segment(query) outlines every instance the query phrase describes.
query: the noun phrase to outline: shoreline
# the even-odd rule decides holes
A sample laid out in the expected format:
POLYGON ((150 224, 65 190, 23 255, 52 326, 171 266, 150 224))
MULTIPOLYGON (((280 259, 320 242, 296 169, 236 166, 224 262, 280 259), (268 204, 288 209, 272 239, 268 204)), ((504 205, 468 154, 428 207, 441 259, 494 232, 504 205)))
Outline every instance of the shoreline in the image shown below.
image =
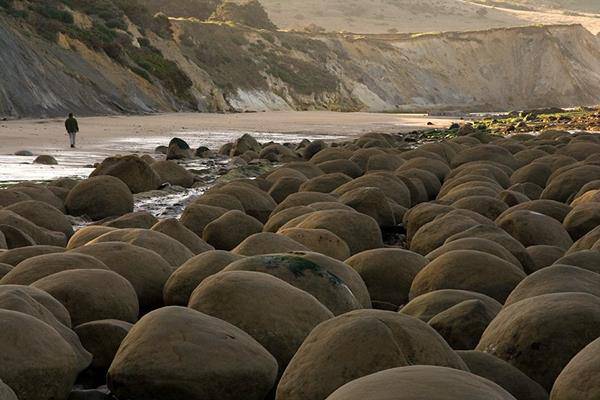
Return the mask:
MULTIPOLYGON (((391 133, 399 133, 430 128, 445 128, 458 119, 454 117, 437 117, 420 114, 339 113, 324 111, 308 111, 304 112, 277 112, 226 114, 194 113, 174 113, 131 116, 107 116, 78 118, 81 131, 78 137, 80 148, 93 151, 107 150, 108 145, 119 141, 133 143, 165 137, 178 135, 203 137, 210 141, 210 134, 220 135, 247 133, 257 133, 291 135, 313 135, 353 137, 372 132, 391 133), (435 125, 427 125, 428 121, 435 125)), ((50 119, 28 119, 5 121, 0 122, 0 154, 9 155, 21 150, 28 150, 36 154, 62 152, 69 152, 66 146, 67 139, 63 124, 64 119, 52 118, 50 119)), ((112 150, 118 152, 128 148, 112 150)))

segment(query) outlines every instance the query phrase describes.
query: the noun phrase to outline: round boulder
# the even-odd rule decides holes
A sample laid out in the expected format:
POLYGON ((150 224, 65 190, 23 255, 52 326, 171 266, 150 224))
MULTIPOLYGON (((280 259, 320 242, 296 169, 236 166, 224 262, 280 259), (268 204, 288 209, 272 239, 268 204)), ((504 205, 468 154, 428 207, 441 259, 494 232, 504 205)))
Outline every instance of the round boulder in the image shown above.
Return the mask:
POLYGON ((130 322, 136 321, 138 316, 139 308, 137 296, 133 286, 124 278, 114 272, 105 270, 90 269, 88 270, 69 270, 56 273, 43 278, 35 282, 31 286, 46 292, 61 302, 69 311, 73 325, 77 326, 83 323, 103 319, 117 319, 130 322))
POLYGON ((139 193, 158 189, 161 184, 161 180, 158 174, 153 170, 149 164, 137 156, 133 155, 119 157, 110 157, 104 160, 91 174, 89 178, 106 175, 113 176, 119 179, 128 186, 132 193, 139 193))
POLYGON ((105 373, 110 366, 119 347, 133 325, 128 322, 112 319, 87 322, 76 327, 74 329, 86 350, 90 352, 93 356, 91 368, 95 370, 99 370, 105 373))
POLYGON ((146 315, 132 328, 119 349, 107 375, 107 384, 112 393, 122 399, 141 400, 147 399, 160 400, 180 399, 193 400, 219 399, 224 400, 263 400, 274 385, 277 374, 277 362, 263 347, 244 331, 226 322, 193 310, 181 307, 165 307, 146 315))
POLYGON ((393 312, 373 310, 361 310, 348 313, 321 323, 308 336, 286 369, 278 386, 276 399, 281 400, 324 399, 341 386, 356 379, 383 370, 415 364, 444 366, 466 370, 466 366, 439 335, 425 323, 414 318, 393 312))
POLYGON ((203 232, 203 239, 217 250, 231 250, 251 235, 262 232, 264 226, 261 222, 239 210, 229 211, 207 225, 203 232))
POLYGON ((484 333, 476 350, 487 352, 508 362, 550 391, 558 375, 573 357, 587 345, 600 336, 600 298, 589 294, 579 293, 558 293, 533 297, 505 307, 491 323, 484 333))
POLYGON ((322 229, 312 229, 290 228, 279 231, 278 234, 289 238, 307 247, 312 251, 343 261, 347 259, 350 255, 350 250, 346 242, 330 231, 322 229))
POLYGON ((196 288, 191 296, 188 307, 231 323, 249 334, 267 349, 277 360, 280 372, 284 371, 289 362, 308 334, 320 323, 333 317, 332 313, 316 299, 305 291, 298 289, 283 281, 270 275, 257 272, 234 271, 218 273, 207 278, 196 288))
POLYGON ((109 217, 124 215, 133 211, 133 195, 127 186, 120 180, 111 176, 99 176, 87 179, 79 183, 70 191, 65 203, 68 214, 75 216, 81 216, 85 215, 93 220, 100 220, 109 217))
POLYGON ((552 389, 550 400, 569 400, 573 399, 582 400, 594 400, 600 398, 600 381, 598 378, 600 375, 600 337, 588 345, 573 358, 562 371, 556 380, 552 389))

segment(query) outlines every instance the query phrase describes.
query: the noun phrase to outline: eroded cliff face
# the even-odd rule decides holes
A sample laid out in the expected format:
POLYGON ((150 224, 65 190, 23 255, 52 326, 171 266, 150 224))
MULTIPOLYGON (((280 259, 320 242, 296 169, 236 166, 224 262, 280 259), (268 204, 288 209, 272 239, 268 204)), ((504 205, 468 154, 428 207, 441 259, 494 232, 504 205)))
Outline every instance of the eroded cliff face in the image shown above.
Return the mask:
POLYGON ((224 23, 212 23, 183 19, 171 20, 171 38, 146 31, 142 36, 133 24, 128 29, 131 40, 159 51, 166 60, 173 61, 189 81, 184 93, 163 88, 164 79, 155 79, 152 70, 141 72, 130 63, 117 62, 102 51, 94 51, 67 34, 61 34, 57 44, 42 39, 26 27, 4 17, 0 17, 0 115, 14 117, 56 116, 71 111, 84 115, 160 112, 187 110, 212 111, 305 110, 309 109, 391 111, 424 111, 447 110, 491 111, 537 107, 600 104, 600 40, 580 26, 554 26, 502 29, 474 32, 427 35, 316 35, 262 30, 224 23))

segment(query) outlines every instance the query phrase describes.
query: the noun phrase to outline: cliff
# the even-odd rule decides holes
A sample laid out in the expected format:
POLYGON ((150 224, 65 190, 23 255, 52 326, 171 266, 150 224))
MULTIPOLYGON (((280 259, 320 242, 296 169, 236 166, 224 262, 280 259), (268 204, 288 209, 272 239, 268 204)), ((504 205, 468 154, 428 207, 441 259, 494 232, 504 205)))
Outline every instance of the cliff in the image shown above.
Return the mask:
POLYGON ((114 29, 120 47, 115 47, 115 40, 97 45, 81 34, 90 23, 80 11, 73 11, 75 28, 58 27, 56 37, 46 38, 21 19, 0 13, 0 115, 15 117, 57 116, 70 111, 86 115, 192 110, 206 111, 311 110, 431 111, 448 110, 492 111, 538 107, 600 104, 600 40, 581 26, 541 26, 456 33, 413 35, 404 34, 392 35, 313 34, 265 30, 227 22, 201 22, 195 19, 148 20, 152 28, 123 16, 124 26, 114 29))

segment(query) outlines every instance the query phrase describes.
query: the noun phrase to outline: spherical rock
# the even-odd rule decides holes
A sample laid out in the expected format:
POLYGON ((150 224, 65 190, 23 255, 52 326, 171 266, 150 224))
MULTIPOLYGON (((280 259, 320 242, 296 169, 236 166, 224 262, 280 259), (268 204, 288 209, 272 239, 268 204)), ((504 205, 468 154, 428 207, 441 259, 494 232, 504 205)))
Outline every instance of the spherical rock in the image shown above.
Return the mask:
POLYGON ((109 217, 123 215, 133 211, 133 195, 127 186, 120 180, 111 176, 99 176, 84 180, 76 185, 70 192, 65 203, 67 210, 70 215, 77 216, 85 215, 93 220, 100 220, 109 217))
POLYGON ((526 277, 511 293, 505 303, 505 307, 523 300, 547 294, 575 292, 588 293, 596 296, 600 298, 600 275, 594 272, 574 266, 556 264, 540 270, 526 277))
POLYGON ((197 255, 207 251, 213 250, 214 248, 193 232, 184 226, 179 220, 173 218, 161 220, 161 221, 152 226, 151 230, 162 233, 176 240, 185 246, 195 255, 197 255))
POLYGON ((285 400, 308 399, 324 399, 341 386, 356 379, 382 370, 414 364, 446 366, 459 369, 467 369, 462 361, 433 329, 417 319, 393 312, 372 310, 361 310, 348 313, 322 323, 311 332, 293 358, 283 375, 277 389, 277 399, 285 400))
POLYGON ((84 323, 74 328, 83 345, 94 357, 90 368, 106 372, 110 366, 119 347, 133 325, 128 322, 112 319, 100 320, 84 323))
POLYGON ((429 325, 435 329, 446 341, 454 350, 470 350, 476 347, 484 331, 499 311, 486 307, 486 303, 480 300, 473 299, 464 301, 441 312, 428 321, 429 325))
POLYGON ((586 400, 593 400, 599 398, 600 394, 600 381, 597 379, 600 374, 600 337, 588 345, 573 358, 562 371, 556 380, 552 389, 550 400, 567 400, 571 399, 586 400))
POLYGON ((422 294, 441 289, 457 289, 478 292, 489 296, 503 303, 511 292, 526 275, 519 267, 493 255, 477 251, 463 250, 456 250, 444 254, 432 261, 416 275, 410 290, 410 300, 422 294))
POLYGON ((569 265, 574 266, 594 272, 600 273, 600 252, 593 250, 582 250, 567 254, 560 258, 555 261, 555 264, 562 265, 569 265))
POLYGON ((87 245, 71 251, 75 253, 90 255, 100 260, 112 271, 116 272, 130 282, 134 288, 142 311, 150 310, 159 307, 163 304, 162 293, 164 285, 172 271, 171 267, 163 258, 153 251, 127 243, 119 242, 107 242, 87 245))
POLYGON ((40 304, 49 311, 51 312, 58 322, 68 328, 71 328, 71 318, 67 309, 56 299, 46 292, 42 290, 30 286, 12 285, 4 284, 6 285, 0 285, 0 296, 3 296, 7 294, 12 294, 16 292, 19 295, 25 294, 40 304))
POLYGON ((325 174, 337 173, 341 173, 346 175, 352 178, 357 178, 363 174, 363 172, 359 165, 354 162, 350 160, 341 159, 335 160, 327 161, 317 165, 325 174))
POLYGON ((278 204, 282 202, 289 196, 293 194, 298 192, 303 183, 306 182, 306 178, 302 179, 295 177, 281 177, 273 183, 272 187, 269 189, 268 193, 274 200, 278 204))
POLYGON ((431 261, 446 253, 456 250, 472 250, 479 251, 493 255, 513 264, 522 269, 521 264, 517 258, 504 247, 497 243, 487 239, 472 237, 468 237, 448 242, 425 256, 426 258, 431 261))
POLYGON ((564 249, 555 246, 541 245, 531 246, 527 248, 527 252, 530 256, 535 266, 533 270, 527 272, 532 272, 540 270, 549 266, 553 264, 564 255, 565 252, 564 249))
POLYGON ((35 224, 51 231, 62 232, 69 239, 74 233, 71 223, 61 211, 46 203, 33 200, 15 203, 5 208, 5 209, 16 213, 35 224))
POLYGON ((256 272, 235 271, 218 273, 207 278, 193 291, 188 307, 228 322, 247 332, 260 343, 276 358, 281 374, 309 333, 320 323, 333 317, 332 313, 316 299, 305 291, 298 289, 283 281, 270 275, 256 272), (228 298, 225 303, 222 298, 228 298))
POLYGON ((294 206, 273 214, 264 225, 263 230, 265 232, 276 232, 283 226, 288 222, 300 216, 314 212, 316 210, 310 206, 294 206))
POLYGON ((94 257, 82 254, 70 253, 56 253, 50 254, 42 255, 26 259, 13 268, 6 276, 0 280, 0 284, 29 285, 40 279, 58 272, 77 269, 95 269, 108 270, 108 267, 102 262, 94 257))
POLYGON ((228 210, 234 210, 245 211, 243 206, 241 202, 235 197, 230 195, 219 193, 208 193, 201 196, 194 200, 193 204, 201 205, 205 205, 222 208, 228 210))
POLYGON ((457 353, 465 362, 472 373, 489 380, 497 384, 509 392, 518 400, 548 400, 548 394, 545 389, 522 372, 505 361, 486 353, 475 351, 457 351, 457 353))
POLYGON ((192 186, 194 182, 194 175, 183 167, 172 161, 157 161, 151 164, 152 170, 157 174, 162 184, 167 183, 188 188, 192 186))
POLYGON ((351 254, 356 254, 363 251, 383 247, 383 241, 381 232, 377 223, 373 218, 364 214, 352 211, 340 210, 327 210, 323 211, 318 211, 307 215, 305 219, 297 224, 292 224, 293 220, 282 227, 283 229, 293 227, 307 229, 324 229, 330 231, 346 242, 350 249, 351 254))
POLYGON ((228 212, 227 209, 220 207, 194 203, 187 206, 184 210, 180 218, 180 222, 187 228, 198 236, 202 237, 204 229, 208 224, 228 212))
POLYGON ((79 372, 77 357, 72 348, 54 328, 38 319, 29 315, 19 312, 4 310, 0 310, 0 320, 2 327, 0 331, 0 351, 3 360, 0 364, 0 379, 13 390, 20 400, 50 400, 67 398, 79 372))
POLYGON ((579 293, 558 293, 533 297, 505 307, 491 323, 484 333, 476 350, 483 351, 492 354, 516 367, 549 391, 561 371, 578 352, 600 335, 600 298, 589 294, 579 293))
POLYGON ((158 189, 161 183, 159 175, 152 169, 150 165, 137 156, 132 155, 121 157, 110 157, 104 160, 91 174, 89 178, 106 175, 113 176, 119 179, 128 186, 132 193, 139 193, 158 189))
POLYGON ((501 310, 502 306, 497 300, 483 294, 469 291, 449 289, 444 289, 427 293, 417 297, 412 300, 400 310, 400 313, 412 316, 428 322, 437 315, 459 304, 472 300, 477 300, 484 303, 485 307, 496 314, 501 310))
MULTIPOLYGON (((57 246, 62 247, 66 245, 67 239, 64 233, 52 231, 37 225, 29 220, 12 211, 4 209, 0 211, 0 225, 8 227, 7 229, 2 229, 9 245, 13 242, 13 233, 10 228, 21 232, 25 236, 25 240, 29 239, 33 240, 33 244, 57 246)), ((17 231, 17 238, 14 242, 19 242, 18 237, 19 233, 17 231)), ((17 246, 8 246, 12 248, 17 246)))
POLYGON ((394 212, 385 193, 378 188, 372 187, 364 187, 349 191, 340 196, 340 202, 351 207, 357 211, 371 217, 381 226, 395 226, 396 222, 394 212))
POLYGON ((330 231, 323 229, 313 229, 289 228, 278 232, 278 234, 289 238, 303 245, 313 251, 343 261, 347 259, 350 255, 350 250, 346 242, 330 231))
POLYGON ((231 324, 190 309, 179 307, 166 307, 148 314, 134 326, 124 340, 109 370, 107 378, 108 387, 116 396, 133 400, 151 399, 158 400, 178 399, 197 400, 214 399, 229 400, 234 399, 263 400, 272 387, 277 376, 277 362, 265 349, 248 334, 231 324))
POLYGON ((122 216, 104 223, 103 226, 120 229, 130 228, 149 229, 159 220, 150 213, 146 211, 139 211, 126 214, 122 216))
POLYGON ((76 231, 74 235, 70 239, 68 243, 66 249, 71 250, 83 246, 106 233, 116 230, 116 228, 112 228, 100 225, 88 225, 76 231))
POLYGON ((356 380, 344 385, 325 400, 357 400, 367 398, 371 400, 411 400, 416 399, 439 400, 452 400, 456 399, 469 400, 516 400, 513 396, 496 384, 488 380, 467 372, 454 369, 432 366, 410 366, 385 370, 356 380))
POLYGON ((240 271, 263 272, 274 276, 294 286, 311 294, 325 306, 335 315, 361 308, 361 304, 353 292, 350 287, 350 282, 346 282, 332 271, 328 270, 328 265, 313 261, 303 253, 274 254, 244 258, 228 265, 223 271, 240 271))
POLYGON ((531 211, 523 210, 518 210, 498 219, 497 224, 526 247, 537 245, 550 245, 562 248, 566 250, 572 246, 573 242, 569 235, 562 225, 554 219, 545 215, 531 211))
POLYGON ((411 206, 410 192, 404 183, 396 176, 389 172, 374 172, 355 179, 337 188, 334 193, 341 195, 358 188, 369 187, 375 187, 380 189, 386 196, 402 206, 407 207, 411 206))
POLYGON ((165 305, 175 305, 186 306, 193 291, 204 279, 219 272, 224 268, 235 261, 242 259, 244 257, 226 251, 218 250, 213 250, 201 254, 189 260, 174 272, 165 283, 163 293, 165 305))
POLYGON ((508 209, 508 206, 502 200, 489 196, 470 196, 457 200, 451 205, 457 209, 463 209, 476 212, 494 221, 500 214, 508 209))
POLYGON ((391 249, 375 249, 359 253, 346 260, 346 263, 356 270, 364 281, 375 304, 376 303, 385 303, 394 305, 396 309, 407 302, 411 284, 418 272, 427 265, 427 261, 422 255, 405 250, 391 249))
POLYGON ((313 203, 322 202, 336 202, 337 198, 329 194, 317 192, 299 192, 290 195, 275 208, 272 213, 271 216, 276 214, 284 210, 292 207, 301 206, 309 206, 313 203))
POLYGON ((56 273, 43 278, 35 282, 31 286, 46 292, 61 302, 69 311, 73 325, 77 326, 83 323, 103 319, 117 319, 132 322, 137 320, 139 306, 136 293, 132 285, 124 278, 112 271, 93 269, 86 270, 69 270, 56 273))
POLYGON ((302 244, 286 236, 268 232, 262 232, 250 236, 243 241, 231 251, 233 253, 242 256, 252 256, 279 253, 287 253, 297 251, 309 251, 310 249, 302 244))
POLYGON ((147 249, 155 252, 165 259, 173 268, 177 268, 195 255, 188 248, 178 241, 165 234, 156 231, 145 229, 122 229, 109 232, 93 240, 89 244, 112 242, 122 242, 127 243, 147 249))
POLYGON ((167 160, 182 159, 188 159, 193 158, 194 152, 187 143, 183 140, 179 138, 173 138, 169 144, 166 152, 167 160))
POLYGON ((211 194, 213 193, 228 194, 236 198, 241 202, 244 209, 247 214, 257 219, 262 223, 266 222, 269 217, 277 205, 273 199, 269 194, 258 188, 247 184, 233 182, 210 192, 211 194))
POLYGON ((224 214, 215 220, 209 223, 205 228, 203 234, 203 239, 215 248, 221 250, 231 250, 250 236, 263 231, 263 226, 261 222, 254 218, 238 210, 233 210, 224 214))

